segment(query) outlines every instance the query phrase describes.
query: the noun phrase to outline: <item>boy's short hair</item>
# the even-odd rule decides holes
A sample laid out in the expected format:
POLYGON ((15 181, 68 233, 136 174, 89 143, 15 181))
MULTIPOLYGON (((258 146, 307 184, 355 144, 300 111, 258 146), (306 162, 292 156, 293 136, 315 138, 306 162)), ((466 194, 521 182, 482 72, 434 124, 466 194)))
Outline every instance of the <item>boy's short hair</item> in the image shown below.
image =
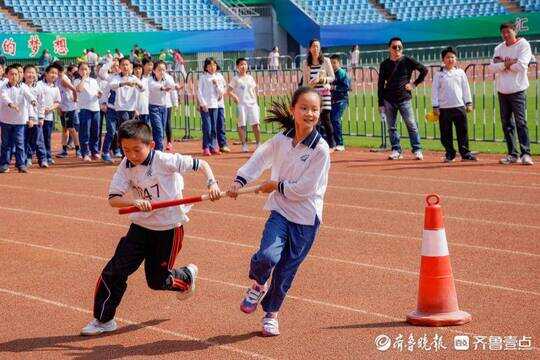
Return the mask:
POLYGON ((135 139, 139 140, 148 146, 153 140, 152 131, 149 125, 144 122, 137 120, 130 120, 124 122, 120 127, 118 133, 118 144, 121 146, 122 139, 135 139))
POLYGON ((457 53, 453 47, 446 47, 441 53, 441 58, 444 59, 447 54, 450 53, 454 54, 457 58, 457 53))
POLYGON ((12 65, 7 66, 5 70, 5 73, 8 74, 10 70, 14 69, 15 70, 18 72, 18 66, 16 64, 12 64, 12 65))
POLYGON ((37 67, 33 64, 28 64, 23 67, 23 72, 26 72, 27 69, 31 69, 32 68, 37 71, 37 67))
POLYGON ((131 60, 127 57, 124 57, 119 60, 119 64, 121 64, 127 61, 128 62, 131 64, 132 64, 131 60))
POLYGON ((246 58, 242 57, 241 57, 237 59, 236 62, 236 66, 237 66, 243 61, 245 61, 247 64, 248 60, 246 58))
POLYGON ((46 67, 45 72, 45 73, 49 73, 51 70, 56 69, 59 73, 60 71, 57 66, 53 65, 50 65, 46 67))
POLYGON ((332 60, 336 60, 340 63, 341 63, 341 59, 340 55, 336 54, 334 54, 330 56, 331 61, 332 60))
POLYGON ((139 62, 135 62, 133 65, 133 69, 139 68, 143 68, 143 65, 139 62))
POLYGON ((503 29, 508 28, 513 30, 516 31, 516 27, 515 23, 511 22, 505 22, 500 25, 500 31, 501 33, 503 29))

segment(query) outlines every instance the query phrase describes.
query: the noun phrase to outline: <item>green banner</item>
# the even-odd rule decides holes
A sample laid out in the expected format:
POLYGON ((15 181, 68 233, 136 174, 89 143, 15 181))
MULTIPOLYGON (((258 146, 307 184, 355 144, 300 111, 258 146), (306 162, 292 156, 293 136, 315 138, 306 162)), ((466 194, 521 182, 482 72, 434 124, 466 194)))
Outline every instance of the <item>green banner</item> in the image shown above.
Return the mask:
POLYGON ((98 54, 105 54, 109 51, 113 52, 117 47, 123 54, 129 54, 132 48, 136 44, 152 53, 158 53, 163 49, 179 49, 185 53, 221 51, 244 51, 253 50, 255 43, 253 29, 236 29, 234 30, 197 31, 169 32, 119 33, 66 33, 62 34, 42 33, 18 35, 12 34, 0 34, 1 53, 8 59, 26 59, 39 58, 46 48, 53 58, 72 58, 81 56, 85 49, 94 48, 98 54))

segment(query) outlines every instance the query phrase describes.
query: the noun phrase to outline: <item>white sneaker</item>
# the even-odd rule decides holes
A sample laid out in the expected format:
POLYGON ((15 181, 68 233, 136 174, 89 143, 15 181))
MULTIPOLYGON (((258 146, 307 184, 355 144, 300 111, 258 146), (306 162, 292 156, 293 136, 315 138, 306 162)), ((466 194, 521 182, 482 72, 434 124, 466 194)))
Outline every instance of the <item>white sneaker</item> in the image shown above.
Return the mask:
POLYGON ((345 151, 345 147, 342 145, 337 145, 335 148, 336 151, 341 152, 345 151))
POLYGON ((262 321, 263 325, 262 335, 267 337, 272 336, 276 336, 280 335, 279 329, 279 325, 277 317, 274 317, 269 314, 266 314, 262 321))
POLYGON ((243 153, 247 153, 249 151, 248 146, 247 144, 242 144, 242 151, 243 153))
POLYGON ((393 150, 391 154, 389 155, 388 159, 391 160, 395 160, 402 159, 403 157, 403 155, 397 150, 393 150))
POLYGON ((524 165, 533 165, 534 163, 531 156, 527 154, 521 157, 521 163, 524 165))
POLYGON ((508 165, 516 163, 519 163, 521 159, 518 158, 511 155, 508 155, 503 158, 499 160, 499 163, 504 165, 508 165))
POLYGON ((93 336, 101 334, 105 332, 112 332, 117 329, 117 325, 114 319, 111 320, 105 323, 101 322, 94 318, 91 322, 82 329, 80 334, 83 336, 93 336))
POLYGON ((423 160, 423 154, 421 150, 418 150, 413 153, 413 154, 416 160, 423 160))
POLYGON ((185 290, 186 291, 177 292, 177 299, 180 300, 185 300, 191 297, 193 294, 195 290, 196 284, 196 279, 198 272, 198 267, 194 264, 188 264, 186 267, 188 272, 190 272, 192 281, 191 282, 189 289, 185 290))

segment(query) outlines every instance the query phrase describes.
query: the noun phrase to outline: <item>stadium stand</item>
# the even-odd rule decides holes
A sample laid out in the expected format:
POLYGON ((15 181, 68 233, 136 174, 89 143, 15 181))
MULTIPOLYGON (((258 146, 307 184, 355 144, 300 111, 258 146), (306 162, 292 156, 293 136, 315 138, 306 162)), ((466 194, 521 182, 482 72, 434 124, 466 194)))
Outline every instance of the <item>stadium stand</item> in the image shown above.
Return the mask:
POLYGON ((28 32, 16 23, 10 19, 5 16, 1 11, 0 14, 0 33, 17 34, 24 34, 28 32))
POLYGON ((531 12, 536 11, 540 11, 540 1, 536 0, 520 0, 519 2, 522 7, 525 11, 529 11, 531 12))
POLYGON ((218 7, 213 4, 210 0, 184 0, 180 1, 174 0, 131 0, 131 3, 139 9, 142 13, 146 13, 149 18, 153 19, 156 23, 161 24, 164 30, 176 31, 193 30, 223 30, 236 29, 241 27, 238 23, 223 14, 218 7))
POLYGON ((128 8, 117 0, 4 0, 5 4, 12 7, 16 11, 22 14, 26 19, 30 19, 35 24, 42 27, 43 31, 48 32, 139 32, 153 31, 156 30, 144 22, 140 17, 128 10, 128 8))
POLYGON ((366 0, 297 0, 297 4, 305 10, 309 14, 321 25, 328 25, 366 23, 376 23, 388 21, 366 0))
MULTIPOLYGON (((398 20, 407 21, 412 21, 438 19, 448 19, 470 17, 498 15, 508 13, 508 10, 497 0, 409 0, 405 2, 398 0, 380 0, 380 2, 388 11, 396 16, 398 20)), ((538 3, 538 1, 532 0, 531 1, 538 3)))

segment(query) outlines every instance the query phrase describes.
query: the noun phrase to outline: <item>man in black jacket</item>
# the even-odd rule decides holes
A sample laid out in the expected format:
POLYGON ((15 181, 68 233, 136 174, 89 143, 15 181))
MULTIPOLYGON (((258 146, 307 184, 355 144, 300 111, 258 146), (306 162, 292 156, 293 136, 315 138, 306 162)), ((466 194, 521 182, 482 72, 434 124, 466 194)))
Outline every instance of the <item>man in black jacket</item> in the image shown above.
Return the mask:
POLYGON ((399 111, 407 127, 412 149, 415 159, 422 161, 423 157, 418 128, 415 119, 411 101, 412 97, 411 93, 413 89, 421 83, 427 75, 428 71, 426 67, 410 57, 403 55, 403 43, 400 38, 394 37, 389 42, 389 57, 380 64, 378 86, 378 99, 380 114, 385 116, 387 121, 390 140, 392 147, 392 152, 388 159, 393 160, 397 160, 403 158, 399 134, 396 127, 397 117, 397 112, 399 111), (417 79, 411 83, 412 74, 415 69, 420 73, 417 79))

